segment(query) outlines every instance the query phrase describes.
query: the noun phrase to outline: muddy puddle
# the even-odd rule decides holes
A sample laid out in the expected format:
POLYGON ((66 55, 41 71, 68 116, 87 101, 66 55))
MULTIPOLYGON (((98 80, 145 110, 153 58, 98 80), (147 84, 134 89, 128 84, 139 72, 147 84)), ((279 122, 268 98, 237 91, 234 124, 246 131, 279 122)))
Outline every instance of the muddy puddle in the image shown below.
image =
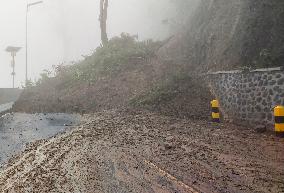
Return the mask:
POLYGON ((57 114, 34 114, 14 113, 10 113, 4 115, 0 117, 0 166, 2 166, 9 158, 23 150, 26 144, 37 140, 49 138, 63 132, 68 128, 79 125, 82 120, 80 115, 56 113, 57 114))

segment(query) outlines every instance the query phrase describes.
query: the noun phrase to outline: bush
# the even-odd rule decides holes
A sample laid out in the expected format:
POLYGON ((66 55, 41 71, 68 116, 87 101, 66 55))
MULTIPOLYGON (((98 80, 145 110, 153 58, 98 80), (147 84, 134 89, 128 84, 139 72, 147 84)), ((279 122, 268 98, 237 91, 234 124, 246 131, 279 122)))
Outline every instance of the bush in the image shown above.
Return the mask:
MULTIPOLYGON (((59 65, 53 68, 54 77, 60 79, 62 85, 66 86, 71 85, 75 82, 81 81, 88 82, 94 82, 100 77, 112 75, 120 71, 123 65, 130 64, 133 59, 138 59, 144 61, 155 56, 156 50, 161 47, 162 43, 160 42, 155 42, 152 40, 142 41, 138 41, 137 38, 126 33, 122 33, 120 37, 115 37, 109 40, 108 44, 105 46, 101 46, 96 49, 92 55, 88 56, 84 56, 84 60, 68 66, 59 65)), ((51 77, 44 73, 43 73, 39 83, 42 83, 51 77)))

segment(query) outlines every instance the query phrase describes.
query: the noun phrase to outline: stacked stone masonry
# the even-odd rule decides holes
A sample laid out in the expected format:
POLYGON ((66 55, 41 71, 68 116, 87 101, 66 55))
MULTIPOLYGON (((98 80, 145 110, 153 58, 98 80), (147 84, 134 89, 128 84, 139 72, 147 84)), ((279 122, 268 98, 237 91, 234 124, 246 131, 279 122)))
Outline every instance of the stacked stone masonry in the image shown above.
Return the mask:
POLYGON ((211 91, 219 101, 221 110, 225 119, 238 123, 245 124, 262 124, 271 125, 274 123, 273 110, 275 106, 284 105, 284 73, 283 68, 274 68, 272 69, 260 69, 252 71, 236 71, 224 72, 208 73, 207 76, 211 91))

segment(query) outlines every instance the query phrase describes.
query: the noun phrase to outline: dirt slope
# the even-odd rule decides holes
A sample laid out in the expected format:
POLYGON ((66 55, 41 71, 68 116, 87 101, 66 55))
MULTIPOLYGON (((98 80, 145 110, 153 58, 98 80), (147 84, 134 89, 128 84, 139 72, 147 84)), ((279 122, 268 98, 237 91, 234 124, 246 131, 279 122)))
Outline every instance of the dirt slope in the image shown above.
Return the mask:
POLYGON ((133 63, 123 66, 118 73, 111 76, 105 76, 93 83, 81 82, 65 87, 60 86, 62 82, 59 77, 53 78, 38 86, 25 90, 13 107, 13 111, 18 112, 25 112, 29 113, 46 112, 96 112, 102 110, 116 108, 139 108, 146 109, 168 115, 180 117, 192 117, 200 119, 206 119, 210 114, 210 102, 213 98, 209 90, 204 84, 200 85, 201 80, 188 74, 183 72, 183 66, 173 65, 154 58, 150 61, 141 63, 133 63))
POLYGON ((210 100, 214 98, 206 87, 206 82, 200 78, 200 74, 208 71, 223 70, 231 70, 235 68, 241 68, 245 66, 254 67, 279 66, 284 64, 284 35, 284 25, 283 21, 284 5, 284 0, 261 0, 257 1, 251 0, 202 0, 195 13, 189 20, 183 31, 178 33, 167 41, 156 53, 151 62, 131 62, 120 69, 120 72, 110 77, 103 77, 94 83, 82 82, 64 87, 60 86, 60 79, 51 80, 40 86, 24 92, 14 107, 14 111, 27 112, 92 112, 101 110, 127 106, 134 101, 146 102, 144 107, 141 103, 133 105, 170 115, 177 115, 181 117, 199 117, 209 114, 209 108, 203 109, 204 104, 209 104, 210 100), (171 83, 169 80, 176 76, 183 76, 184 73, 187 77, 171 83), (159 93, 161 85, 167 92, 159 93), (189 82, 179 81, 183 79, 189 82))
POLYGON ((152 193, 161 192, 246 192, 284 192, 283 141, 268 134, 256 134, 231 125, 219 125, 211 124, 201 121, 197 122, 160 116, 149 113, 138 113, 128 112, 108 111, 89 116, 90 121, 71 132, 51 139, 37 142, 29 146, 27 150, 17 157, 11 160, 8 166, 0 174, 0 190, 4 192, 132 192, 148 192, 152 193))
POLYGON ((66 87, 62 87, 62 80, 58 77, 49 80, 38 86, 25 90, 19 99, 15 104, 13 111, 36 112, 91 112, 124 106, 129 103, 130 99, 140 94, 155 84, 162 74, 161 70, 159 68, 160 64, 154 61, 151 63, 137 63, 125 64, 115 75, 109 76, 102 76, 98 81, 91 83, 85 82, 76 82, 66 87))

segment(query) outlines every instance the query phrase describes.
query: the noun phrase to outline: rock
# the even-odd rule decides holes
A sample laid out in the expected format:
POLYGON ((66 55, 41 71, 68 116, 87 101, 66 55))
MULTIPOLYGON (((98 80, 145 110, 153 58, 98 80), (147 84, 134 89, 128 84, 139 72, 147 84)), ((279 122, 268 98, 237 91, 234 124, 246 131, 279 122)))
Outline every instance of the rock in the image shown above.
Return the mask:
POLYGON ((173 146, 169 144, 165 144, 165 146, 164 144, 165 150, 169 150, 173 148, 173 146))
POLYGON ((266 132, 267 128, 266 129, 266 125, 259 125, 255 127, 256 134, 257 133, 262 133, 266 132))

